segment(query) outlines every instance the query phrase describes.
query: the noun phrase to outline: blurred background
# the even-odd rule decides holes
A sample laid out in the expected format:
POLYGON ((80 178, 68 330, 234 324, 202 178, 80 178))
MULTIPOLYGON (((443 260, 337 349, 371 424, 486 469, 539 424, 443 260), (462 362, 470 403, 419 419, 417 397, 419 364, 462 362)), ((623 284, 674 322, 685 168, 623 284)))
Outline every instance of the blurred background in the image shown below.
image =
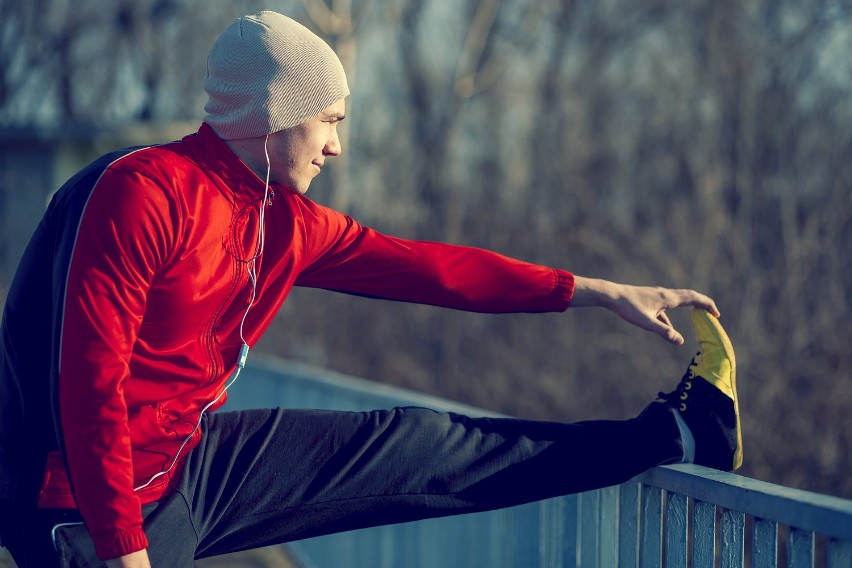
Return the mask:
MULTIPOLYGON (((310 197, 351 214, 362 223, 397 236, 485 247, 515 257, 621 282, 695 288, 715 297, 737 352, 746 449, 744 476, 852 498, 852 264, 852 3, 847 0, 267 0, 0 0, 0 299, 4 298, 23 248, 51 193, 90 159, 120 146, 169 141, 196 130, 203 117, 205 60, 212 41, 234 17, 268 8, 293 16, 323 37, 339 52, 353 89, 341 130, 345 153, 311 187, 310 197)), ((314 290, 296 290, 258 349, 303 362, 403 386, 527 418, 566 420, 634 416, 660 391, 673 389, 694 352, 695 343, 677 349, 599 309, 576 309, 560 315, 478 315, 352 297, 314 290)), ((671 314, 684 336, 691 337, 688 312, 671 314)))

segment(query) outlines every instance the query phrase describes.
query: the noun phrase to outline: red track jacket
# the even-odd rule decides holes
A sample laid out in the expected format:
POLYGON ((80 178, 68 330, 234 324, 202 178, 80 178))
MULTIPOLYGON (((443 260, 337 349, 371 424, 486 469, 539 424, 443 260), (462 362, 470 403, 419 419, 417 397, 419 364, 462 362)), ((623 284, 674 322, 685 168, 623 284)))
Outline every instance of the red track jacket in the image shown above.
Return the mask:
MULTIPOLYGON (((133 490, 169 465, 198 420, 202 407, 217 396, 235 365, 240 347, 239 326, 251 295, 246 262, 254 254, 264 185, 205 124, 198 133, 173 143, 105 156, 71 179, 53 199, 28 248, 9 293, 0 345, 0 398, 22 400, 21 408, 4 401, 0 424, 0 499, 25 493, 36 476, 39 507, 79 508, 102 559, 116 557, 148 546, 142 527, 141 505, 158 499, 172 486, 183 459, 198 442, 200 429, 193 434, 176 467, 143 490, 133 490), (22 443, 14 433, 17 428, 35 428, 35 442, 22 443)), ((537 312, 566 310, 573 293, 573 276, 567 272, 521 262, 479 249, 392 238, 360 225, 351 218, 274 185, 275 199, 266 208, 266 246, 258 262, 257 299, 245 322, 245 338, 253 346, 296 284, 370 296, 482 312, 537 312)), ((224 396, 211 410, 225 403, 224 396)))

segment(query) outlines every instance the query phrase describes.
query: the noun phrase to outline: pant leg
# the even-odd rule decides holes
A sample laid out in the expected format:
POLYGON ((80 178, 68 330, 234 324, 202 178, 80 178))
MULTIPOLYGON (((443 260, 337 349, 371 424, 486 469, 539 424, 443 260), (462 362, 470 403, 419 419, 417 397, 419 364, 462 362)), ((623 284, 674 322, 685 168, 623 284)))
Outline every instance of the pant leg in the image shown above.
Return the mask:
POLYGON ((620 483, 655 465, 670 462, 681 457, 679 434, 670 410, 653 404, 638 418, 625 421, 594 421, 571 424, 488 418, 474 418, 416 408, 402 408, 369 412, 342 412, 283 409, 214 414, 206 419, 204 439, 188 458, 180 491, 188 504, 198 536, 197 558, 366 527, 498 508, 620 483))
MULTIPOLYGON (((22 530, 16 531, 7 544, 14 560, 19 568, 103 568, 107 565, 97 557, 93 542, 77 511, 38 509, 27 507, 17 509, 14 516, 22 530)), ((144 527, 151 543, 148 551, 152 566, 159 566, 192 568, 196 547, 196 537, 188 508, 181 494, 173 493, 161 501, 143 507, 144 527)))

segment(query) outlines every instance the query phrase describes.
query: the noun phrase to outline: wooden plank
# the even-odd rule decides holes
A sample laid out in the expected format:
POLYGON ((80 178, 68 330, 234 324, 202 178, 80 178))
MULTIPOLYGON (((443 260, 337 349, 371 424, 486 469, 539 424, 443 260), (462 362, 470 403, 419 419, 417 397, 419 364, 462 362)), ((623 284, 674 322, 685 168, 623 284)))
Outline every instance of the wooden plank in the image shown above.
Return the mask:
POLYGON ((665 553, 667 566, 686 566, 688 555, 688 498, 680 493, 668 494, 666 509, 666 519, 665 536, 666 540, 665 553))
POLYGON ((599 556, 600 548, 599 531, 600 491, 589 491, 579 495, 580 536, 579 553, 580 566, 600 566, 599 556))
POLYGON ((692 531, 693 547, 693 568, 713 568, 715 564, 716 550, 716 505, 702 501, 695 500, 693 504, 693 527, 692 531))
POLYGON ((789 535, 788 558, 789 556, 788 568, 812 568, 814 564, 815 539, 813 532, 796 529, 791 529, 789 535))
MULTIPOLYGON (((512 554, 505 554, 503 566, 523 568, 536 566, 540 540, 539 535, 541 529, 540 524, 540 502, 535 502, 511 509, 505 509, 495 512, 504 517, 511 526, 514 543, 512 554)), ((486 534, 479 538, 469 539, 465 546, 475 552, 476 547, 470 546, 470 542, 482 542, 489 539, 486 534)), ((476 565, 479 559, 474 553, 465 566, 476 565)), ((508 539, 497 539, 505 541, 508 539)))
POLYGON ((852 568, 852 541, 842 541, 835 539, 830 539, 827 543, 827 568, 852 568))
POLYGON ((564 553, 565 549, 563 545, 566 540, 566 523, 574 529, 576 525, 576 519, 567 520, 564 508, 564 499, 559 498, 547 500, 541 503, 540 512, 540 525, 543 529, 540 531, 539 556, 538 566, 567 566, 564 553))
POLYGON ((640 548, 639 533, 640 505, 640 484, 635 482, 628 482, 620 485, 619 497, 618 542, 619 566, 626 568, 637 568, 639 564, 639 552, 640 548))
POLYGON ((752 543, 752 562, 753 568, 775 568, 778 564, 778 524, 770 520, 754 518, 754 531, 752 543))
POLYGON ((579 512, 579 495, 571 495, 564 498, 563 505, 566 526, 564 533, 565 542, 564 545, 564 566, 579 566, 579 529, 580 525, 579 512))
POLYGON ((598 544, 600 551, 598 558, 600 566, 619 566, 618 526, 619 486, 605 488, 600 490, 599 531, 598 544))
POLYGON ((744 563, 744 539, 745 515, 739 511, 723 510, 721 520, 721 568, 741 568, 744 563))
POLYGON ((662 535, 663 531, 662 514, 663 490, 657 488, 643 487, 641 494, 641 516, 640 539, 640 567, 657 568, 662 565, 662 535))

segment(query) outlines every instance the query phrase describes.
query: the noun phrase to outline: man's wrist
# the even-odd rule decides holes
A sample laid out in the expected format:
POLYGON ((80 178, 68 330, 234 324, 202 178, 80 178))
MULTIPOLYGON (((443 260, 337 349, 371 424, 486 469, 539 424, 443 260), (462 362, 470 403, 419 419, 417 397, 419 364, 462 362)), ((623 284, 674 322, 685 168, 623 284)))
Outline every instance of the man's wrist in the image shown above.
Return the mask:
POLYGON ((574 275, 574 295, 572 299, 571 306, 576 307, 586 307, 599 306, 608 307, 614 302, 616 296, 614 283, 602 279, 588 278, 574 275))
POLYGON ((105 561, 108 568, 150 568, 151 564, 147 553, 147 549, 143 549, 120 557, 105 561))

